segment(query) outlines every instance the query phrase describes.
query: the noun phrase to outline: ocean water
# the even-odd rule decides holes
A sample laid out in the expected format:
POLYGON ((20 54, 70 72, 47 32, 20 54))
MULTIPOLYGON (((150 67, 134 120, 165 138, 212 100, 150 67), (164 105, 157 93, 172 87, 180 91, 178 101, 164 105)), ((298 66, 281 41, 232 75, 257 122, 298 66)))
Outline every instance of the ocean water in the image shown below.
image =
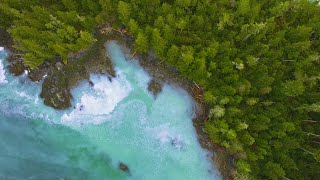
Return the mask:
POLYGON ((212 165, 208 152, 200 147, 192 121, 193 113, 193 102, 189 95, 183 90, 173 85, 165 85, 162 92, 155 98, 147 89, 150 77, 139 65, 136 60, 127 61, 119 45, 115 41, 106 43, 106 50, 115 66, 117 76, 113 78, 103 75, 92 74, 89 79, 95 84, 91 87, 88 81, 84 81, 77 87, 72 90, 73 100, 73 107, 66 110, 57 110, 43 105, 43 100, 38 97, 41 87, 41 83, 34 83, 29 81, 26 76, 28 72, 18 77, 12 77, 6 69, 7 64, 5 51, 0 46, 0 179, 109 179, 158 180, 171 179, 184 180, 221 179, 218 172, 212 165), (125 172, 119 169, 120 162, 128 166, 129 171, 125 172))

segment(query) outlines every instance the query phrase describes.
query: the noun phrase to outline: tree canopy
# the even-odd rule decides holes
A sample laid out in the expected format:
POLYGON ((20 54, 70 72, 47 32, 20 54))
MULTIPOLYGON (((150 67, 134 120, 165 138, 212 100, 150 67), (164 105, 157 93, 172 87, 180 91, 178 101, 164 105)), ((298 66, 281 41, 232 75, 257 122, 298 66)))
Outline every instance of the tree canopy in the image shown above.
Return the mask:
POLYGON ((96 25, 116 18, 117 24, 124 23, 135 40, 134 47, 139 53, 146 54, 153 51, 160 60, 175 67, 182 76, 194 81, 204 89, 204 101, 210 107, 209 118, 206 122, 205 129, 212 141, 224 147, 235 158, 238 174, 249 178, 260 179, 320 179, 320 105, 319 81, 320 77, 320 12, 319 1, 299 0, 295 1, 285 0, 219 0, 215 1, 201 0, 146 0, 142 1, 134 0, 63 0, 61 4, 46 0, 40 2, 36 0, 2 0, 0 4, 0 26, 5 27, 18 44, 16 48, 24 52, 24 59, 29 66, 36 67, 44 61, 58 55, 65 59, 69 54, 89 47, 94 41, 93 30, 96 25))

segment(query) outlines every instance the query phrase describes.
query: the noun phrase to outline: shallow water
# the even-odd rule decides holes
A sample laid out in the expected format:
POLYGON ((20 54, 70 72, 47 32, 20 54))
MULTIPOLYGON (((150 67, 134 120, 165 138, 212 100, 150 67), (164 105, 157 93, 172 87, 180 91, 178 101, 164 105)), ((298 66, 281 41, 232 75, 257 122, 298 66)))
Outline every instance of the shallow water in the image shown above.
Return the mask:
POLYGON ((43 100, 38 97, 41 88, 41 84, 32 83, 23 75, 19 77, 12 77, 6 70, 5 52, 0 48, 0 143, 0 179, 13 178, 46 179, 176 179, 220 179, 217 170, 212 167, 212 163, 209 159, 207 151, 201 148, 197 140, 195 130, 192 124, 193 110, 193 103, 189 95, 181 89, 172 85, 165 85, 162 91, 156 98, 148 92, 147 87, 150 77, 139 65, 135 60, 126 61, 120 47, 114 42, 109 42, 106 47, 115 66, 117 74, 116 78, 111 78, 106 75, 91 75, 90 80, 95 84, 92 88, 87 81, 82 82, 79 86, 73 89, 72 94, 74 98, 73 107, 63 111, 59 111, 43 105, 43 100), (120 161, 129 167, 129 172, 124 172, 119 169, 120 161))

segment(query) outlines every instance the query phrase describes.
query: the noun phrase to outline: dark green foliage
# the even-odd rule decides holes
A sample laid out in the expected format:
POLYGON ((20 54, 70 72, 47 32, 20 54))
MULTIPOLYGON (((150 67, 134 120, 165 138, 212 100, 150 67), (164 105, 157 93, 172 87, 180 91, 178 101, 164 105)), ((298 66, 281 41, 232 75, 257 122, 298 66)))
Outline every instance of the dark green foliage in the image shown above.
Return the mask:
POLYGON ((162 60, 176 67, 182 75, 200 84, 205 90, 205 100, 211 107, 206 128, 212 141, 225 147, 237 160, 238 171, 259 179, 277 179, 281 178, 302 179, 309 177, 319 178, 320 165, 316 158, 319 151, 319 144, 311 143, 320 141, 305 133, 316 133, 320 126, 320 122, 312 128, 305 129, 306 125, 303 120, 309 119, 308 111, 314 112, 319 110, 320 94, 318 88, 320 71, 315 67, 319 67, 320 8, 316 4, 306 0, 298 1, 260 1, 252 0, 230 1, 180 0, 159 2, 150 0, 143 2, 132 0, 113 1, 113 7, 118 10, 119 19, 127 25, 130 31, 136 38, 135 47, 138 52, 145 53, 151 50, 162 60), (301 148, 314 153, 307 156, 301 148), (304 171, 308 166, 313 166, 312 171, 304 171))
MULTIPOLYGON (((77 1, 65 0, 60 4, 55 4, 49 1, 40 2, 33 0, 26 1, 16 0, 15 3, 5 1, 0 4, 0 13, 5 15, 9 20, 2 24, 5 27, 9 26, 8 31, 13 38, 19 44, 14 48, 21 50, 24 54, 23 58, 25 62, 29 67, 34 68, 40 65, 46 60, 52 59, 55 55, 59 55, 66 64, 67 62, 67 57, 80 50, 89 48, 94 41, 94 39, 91 33, 93 31, 96 24, 94 17, 87 15, 81 15, 76 11, 80 8, 77 1)), ((84 1, 87 3, 92 2, 90 1, 84 1)), ((95 6, 100 8, 97 3, 95 6)), ((89 11, 93 13, 96 11, 89 11)))
POLYGON ((19 42, 18 48, 24 52, 26 62, 33 67, 58 54, 64 59, 74 52, 89 47, 94 38, 91 34, 95 25, 116 19, 115 24, 124 23, 135 40, 134 46, 137 52, 145 54, 151 50, 161 60, 177 68, 183 76, 194 81, 204 89, 204 100, 210 106, 209 117, 205 127, 212 141, 224 147, 235 157, 239 175, 248 176, 257 179, 320 179, 319 148, 320 150, 320 116, 316 113, 320 112, 320 94, 319 90, 320 70, 320 8, 317 1, 301 0, 297 1, 275 0, 220 0, 216 1, 200 0, 173 0, 169 1, 151 0, 102 0, 98 1, 88 0, 62 0, 62 3, 54 3, 48 0, 41 1, 31 0, 26 1, 16 0, 2 0, 0 4, 0 26, 6 27, 15 40, 19 42))

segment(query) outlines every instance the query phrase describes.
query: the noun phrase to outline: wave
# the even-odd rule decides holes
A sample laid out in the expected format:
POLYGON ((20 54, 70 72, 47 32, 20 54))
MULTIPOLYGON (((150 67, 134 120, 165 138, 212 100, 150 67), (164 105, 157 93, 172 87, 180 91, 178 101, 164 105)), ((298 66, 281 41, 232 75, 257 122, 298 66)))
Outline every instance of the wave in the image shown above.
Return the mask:
MULTIPOLYGON (((90 80, 93 84, 93 88, 88 85, 83 89, 90 89, 89 91, 84 93, 74 107, 74 109, 69 113, 64 114, 61 119, 62 123, 67 124, 89 124, 87 123, 99 124, 109 120, 107 119, 111 119, 103 116, 109 115, 114 110, 118 103, 128 96, 132 89, 130 84, 120 72, 115 78, 111 78, 106 75, 91 75, 90 80)), ((81 87, 79 90, 75 90, 74 93, 82 93, 81 87)))
MULTIPOLYGON (((9 82, 6 80, 6 79, 4 66, 2 61, 4 60, 1 58, 1 55, 0 58, 0 84, 7 83, 9 82)), ((2 47, 0 47, 0 52, 1 54, 4 50, 4 48, 2 47)))

